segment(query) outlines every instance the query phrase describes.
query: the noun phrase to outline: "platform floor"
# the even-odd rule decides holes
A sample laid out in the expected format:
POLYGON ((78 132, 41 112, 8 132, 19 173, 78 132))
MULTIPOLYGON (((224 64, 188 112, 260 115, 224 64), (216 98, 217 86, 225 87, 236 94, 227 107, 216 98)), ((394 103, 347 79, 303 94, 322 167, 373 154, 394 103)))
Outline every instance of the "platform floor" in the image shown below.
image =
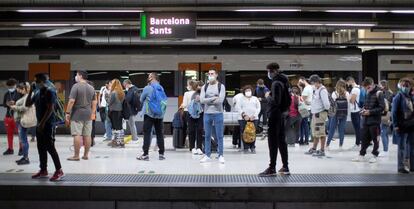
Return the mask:
MULTIPOLYGON (((56 144, 65 173, 78 174, 197 174, 257 174, 267 167, 268 163, 268 154, 267 141, 257 140, 257 154, 244 154, 232 148, 231 139, 230 135, 225 137, 224 153, 226 164, 219 164, 217 160, 211 163, 203 164, 198 163, 201 156, 194 156, 186 149, 174 150, 172 146, 172 140, 171 136, 166 136, 166 151, 165 155, 167 159, 164 161, 158 161, 158 153, 151 148, 150 155, 150 161, 146 162, 136 160, 136 156, 141 153, 142 136, 138 143, 127 144, 125 149, 117 148, 110 148, 102 141, 102 137, 96 137, 97 145, 92 148, 90 159, 86 161, 73 162, 65 160, 73 154, 71 150, 72 140, 71 136, 58 136, 56 144)), ((301 174, 389 174, 396 173, 397 168, 396 166, 397 158, 395 145, 390 144, 389 156, 380 158, 376 164, 350 162, 352 158, 358 155, 358 151, 350 150, 355 139, 351 136, 347 136, 345 140, 344 151, 338 151, 338 140, 332 142, 330 151, 327 151, 327 156, 323 158, 317 158, 303 154, 308 148, 308 146, 303 146, 289 147, 289 165, 292 173, 301 174)), ((20 166, 16 165, 15 160, 20 159, 17 155, 17 142, 15 146, 15 155, 4 156, 0 155, 0 173, 32 173, 38 170, 39 163, 37 154, 36 143, 30 142, 30 156, 31 164, 20 166)), ((0 146, 2 150, 6 147, 5 136, 0 136, 2 140, 0 146)), ((49 170, 53 172, 54 168, 51 159, 49 157, 49 170)), ((281 167, 280 156, 278 159, 278 167, 281 167)), ((379 149, 382 150, 382 144, 379 149)), ((371 153, 366 155, 370 157, 371 153)))

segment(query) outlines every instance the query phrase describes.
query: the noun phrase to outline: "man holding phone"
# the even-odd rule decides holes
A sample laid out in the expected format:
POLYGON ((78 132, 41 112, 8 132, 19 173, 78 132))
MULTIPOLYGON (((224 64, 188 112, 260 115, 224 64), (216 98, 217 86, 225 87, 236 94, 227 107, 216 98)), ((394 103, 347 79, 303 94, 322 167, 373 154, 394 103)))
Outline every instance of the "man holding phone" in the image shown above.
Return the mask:
POLYGON ((354 162, 361 162, 365 161, 366 151, 372 140, 374 144, 372 153, 373 157, 368 161, 371 163, 375 163, 379 154, 378 150, 379 146, 379 142, 377 136, 379 135, 380 131, 381 115, 385 108, 384 94, 376 84, 375 86, 373 79, 367 76, 363 82, 363 86, 367 92, 366 98, 364 106, 360 112, 363 118, 363 122, 362 126, 361 133, 362 144, 359 156, 353 159, 354 162))

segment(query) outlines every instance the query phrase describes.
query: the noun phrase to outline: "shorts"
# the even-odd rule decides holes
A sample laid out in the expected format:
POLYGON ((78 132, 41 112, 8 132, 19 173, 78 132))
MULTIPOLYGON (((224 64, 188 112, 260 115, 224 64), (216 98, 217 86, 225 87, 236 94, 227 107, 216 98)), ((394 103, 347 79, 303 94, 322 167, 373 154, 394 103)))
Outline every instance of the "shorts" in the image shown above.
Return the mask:
POLYGON ((74 136, 79 136, 90 137, 92 132, 92 120, 87 120, 89 121, 71 121, 70 123, 71 135, 74 136))
POLYGON ((312 136, 318 138, 322 137, 326 137, 326 126, 325 126, 328 115, 326 111, 323 111, 323 112, 312 114, 311 127, 312 132, 312 136))

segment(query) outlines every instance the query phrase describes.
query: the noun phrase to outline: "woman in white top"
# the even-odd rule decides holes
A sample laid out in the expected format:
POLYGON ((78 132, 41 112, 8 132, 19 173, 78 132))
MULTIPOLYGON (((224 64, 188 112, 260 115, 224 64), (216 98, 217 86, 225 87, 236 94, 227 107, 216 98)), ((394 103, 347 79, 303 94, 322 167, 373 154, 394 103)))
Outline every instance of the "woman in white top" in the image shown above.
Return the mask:
MULTIPOLYGON (((240 126, 241 133, 241 137, 243 137, 243 133, 245 128, 248 121, 250 121, 254 123, 256 128, 257 128, 258 122, 258 116, 260 112, 261 108, 260 102, 257 97, 253 96, 253 87, 249 85, 245 86, 242 90, 243 96, 237 102, 237 109, 239 114, 239 118, 238 118, 240 126)), ((254 155, 256 153, 255 148, 255 141, 251 143, 245 143, 243 140, 244 148, 244 153, 248 153, 249 148, 254 155)))
POLYGON ((199 152, 197 152, 197 150, 193 143, 195 140, 194 133, 191 133, 193 127, 189 127, 191 122, 195 122, 190 120, 190 115, 188 111, 188 107, 192 99, 194 94, 196 91, 198 86, 198 82, 194 80, 188 80, 187 83, 187 92, 185 92, 183 97, 183 101, 180 107, 184 110, 183 116, 182 118, 184 122, 182 130, 183 130, 183 134, 182 135, 183 139, 179 141, 185 142, 187 140, 185 140, 187 136, 187 126, 189 129, 189 134, 188 132, 190 144, 190 152, 191 150, 193 154, 200 154, 201 153, 201 149, 199 147, 199 152))
POLYGON ((34 106, 30 108, 26 107, 26 101, 30 87, 29 83, 20 83, 17 87, 18 92, 23 95, 16 103, 16 104, 10 107, 15 111, 15 118, 18 125, 18 129, 20 141, 22 145, 23 153, 23 157, 19 160, 16 161, 17 165, 25 165, 30 163, 28 156, 29 149, 29 145, 27 135, 28 129, 36 126, 37 121, 33 120, 25 121, 25 119, 22 120, 23 116, 27 119, 32 119, 36 118, 34 106))
POLYGON ((340 139, 339 146, 339 147, 341 151, 344 141, 345 129, 348 113, 350 96, 346 89, 346 82, 342 79, 337 82, 335 89, 336 89, 332 94, 332 101, 336 103, 334 104, 330 104, 336 106, 336 110, 335 115, 332 116, 329 124, 329 128, 327 144, 327 148, 329 148, 329 146, 337 127, 338 127, 339 139, 340 139))

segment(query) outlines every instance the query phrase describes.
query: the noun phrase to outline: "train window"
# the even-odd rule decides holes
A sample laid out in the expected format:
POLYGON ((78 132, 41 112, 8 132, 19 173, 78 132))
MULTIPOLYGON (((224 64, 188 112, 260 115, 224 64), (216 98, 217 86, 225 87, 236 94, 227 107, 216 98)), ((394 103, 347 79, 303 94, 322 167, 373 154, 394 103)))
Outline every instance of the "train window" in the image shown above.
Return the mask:
POLYGON ((393 64, 413 64, 413 60, 391 60, 390 63, 393 64))
MULTIPOLYGON (((89 80, 95 83, 95 88, 98 89, 103 86, 107 80, 118 79, 122 82, 122 81, 126 79, 130 79, 134 85, 140 88, 144 88, 147 84, 148 74, 153 71, 89 71, 89 80)), ((170 97, 174 96, 174 89, 175 75, 173 71, 158 71, 158 75, 160 76, 160 84, 164 87, 166 94, 170 97)))

